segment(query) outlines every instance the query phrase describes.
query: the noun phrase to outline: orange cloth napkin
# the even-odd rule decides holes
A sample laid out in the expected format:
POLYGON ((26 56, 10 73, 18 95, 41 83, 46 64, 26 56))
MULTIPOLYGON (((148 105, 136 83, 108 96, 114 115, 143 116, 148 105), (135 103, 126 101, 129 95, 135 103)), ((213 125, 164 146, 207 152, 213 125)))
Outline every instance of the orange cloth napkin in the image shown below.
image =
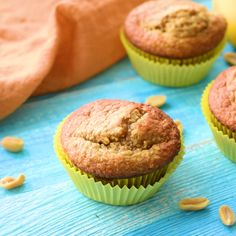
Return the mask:
POLYGON ((145 0, 39 0, 0 0, 0 119, 4 118, 19 107, 26 99, 32 95, 36 95, 58 91, 79 83, 85 80, 106 68, 124 56, 124 51, 119 40, 119 30, 128 12, 134 7, 145 0))

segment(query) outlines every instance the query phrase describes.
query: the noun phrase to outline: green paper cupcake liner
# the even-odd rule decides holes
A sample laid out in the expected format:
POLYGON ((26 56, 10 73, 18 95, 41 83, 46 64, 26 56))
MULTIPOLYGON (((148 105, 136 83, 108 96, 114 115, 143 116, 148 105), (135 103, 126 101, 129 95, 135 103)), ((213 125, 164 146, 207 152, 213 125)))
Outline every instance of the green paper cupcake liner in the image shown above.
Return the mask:
POLYGON ((212 122, 218 129, 219 130, 223 132, 223 133, 227 135, 231 138, 234 138, 235 142, 236 140, 236 132, 234 132, 219 122, 216 117, 215 117, 211 111, 210 112, 210 117, 212 122))
POLYGON ((219 122, 214 116, 211 111, 209 107, 208 100, 209 92, 212 85, 212 81, 206 88, 204 92, 202 97, 201 104, 202 110, 206 120, 212 132, 217 145, 224 155, 229 159, 234 162, 236 162, 236 148, 235 133, 231 131, 219 122))
MULTIPOLYGON (((143 201, 153 196, 166 181, 175 170, 182 160, 184 153, 184 147, 185 146, 181 145, 181 149, 178 155, 174 159, 167 167, 162 169, 162 171, 143 176, 127 179, 122 179, 113 181, 115 182, 108 183, 92 177, 92 176, 87 174, 80 170, 71 163, 68 159, 65 152, 64 152, 60 143, 60 138, 61 128, 64 122, 64 120, 59 126, 56 132, 54 139, 54 146, 56 153, 58 157, 77 188, 81 193, 90 198, 96 201, 101 202, 108 204, 115 205, 130 205, 138 203, 143 201)), ((180 142, 183 143, 183 140, 180 142)))
POLYGON ((142 185, 142 186, 147 187, 149 184, 152 185, 156 182, 160 180, 165 174, 167 170, 167 166, 155 172, 148 174, 131 178, 117 179, 106 179, 98 178, 88 174, 87 175, 93 178, 94 178, 95 181, 100 181, 104 184, 105 184, 109 183, 111 186, 115 186, 117 185, 120 187, 126 186, 129 188, 133 186, 138 187, 142 185))
POLYGON ((224 38, 220 44, 213 50, 209 52, 202 56, 189 59, 182 60, 174 59, 168 59, 156 56, 154 56, 142 51, 131 44, 125 36, 124 32, 125 31, 121 30, 120 35, 121 40, 124 46, 133 66, 136 70, 139 75, 144 79, 150 82, 158 84, 163 86, 174 87, 183 87, 192 85, 197 83, 203 79, 207 74, 215 61, 224 47, 226 42, 226 38, 224 38))

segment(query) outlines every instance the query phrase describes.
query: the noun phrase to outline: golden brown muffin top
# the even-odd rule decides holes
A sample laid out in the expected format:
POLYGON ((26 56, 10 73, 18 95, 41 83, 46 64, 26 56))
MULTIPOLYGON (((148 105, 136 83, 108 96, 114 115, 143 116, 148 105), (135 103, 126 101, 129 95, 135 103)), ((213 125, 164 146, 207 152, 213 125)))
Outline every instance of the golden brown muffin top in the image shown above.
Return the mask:
POLYGON ((126 36, 133 45, 142 50, 153 55, 174 59, 186 59, 202 55, 212 50, 221 42, 224 37, 227 25, 225 19, 221 16, 210 12, 204 7, 198 4, 188 0, 158 0, 154 1, 147 1, 130 12, 126 19, 124 27, 126 36))
POLYGON ((98 100, 82 107, 70 115, 66 120, 62 128, 61 139, 62 146, 66 154, 73 164, 83 171, 97 177, 106 178, 127 178, 146 174, 154 171, 168 164, 179 152, 181 143, 179 131, 173 120, 163 112, 157 108, 148 105, 119 100, 98 100))
POLYGON ((209 93, 209 103, 210 109, 219 122, 230 129, 231 130, 236 132, 236 66, 234 66, 224 71, 220 74, 219 75, 213 83, 209 93))

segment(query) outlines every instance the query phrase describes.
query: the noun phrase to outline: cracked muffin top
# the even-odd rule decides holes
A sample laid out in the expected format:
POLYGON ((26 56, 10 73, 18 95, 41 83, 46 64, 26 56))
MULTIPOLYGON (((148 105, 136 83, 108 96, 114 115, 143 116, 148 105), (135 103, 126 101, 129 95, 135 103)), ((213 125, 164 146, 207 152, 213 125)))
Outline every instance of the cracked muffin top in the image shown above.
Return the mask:
POLYGON ((203 55, 216 47, 223 40, 227 26, 226 21, 223 16, 210 12, 204 7, 198 4, 188 0, 157 0, 155 1, 147 1, 130 12, 125 21, 124 27, 125 35, 134 46, 150 54, 162 57, 174 59, 185 59, 203 55))
POLYGON ((236 66, 232 67, 231 67, 220 74, 213 83, 209 93, 209 105, 210 109, 219 122, 231 130, 235 132, 236 132, 236 66))
POLYGON ((80 108, 69 116, 65 121, 62 127, 61 134, 61 144, 63 149, 73 164, 83 171, 94 176, 104 178, 126 178, 143 175, 159 169, 171 162, 178 153, 181 145, 179 130, 173 120, 163 112, 157 108, 148 105, 119 100, 98 100, 80 108))

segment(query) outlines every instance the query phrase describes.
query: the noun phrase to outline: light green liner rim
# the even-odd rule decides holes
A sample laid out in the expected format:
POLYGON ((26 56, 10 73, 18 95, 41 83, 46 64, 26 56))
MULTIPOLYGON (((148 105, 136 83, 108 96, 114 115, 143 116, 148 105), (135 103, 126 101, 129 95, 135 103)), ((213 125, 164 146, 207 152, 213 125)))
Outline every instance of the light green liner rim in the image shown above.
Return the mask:
POLYGON ((144 79, 150 82, 164 86, 173 87, 183 87, 192 85, 197 83, 203 79, 207 74, 223 49, 226 42, 226 38, 224 38, 220 44, 212 51, 202 56, 191 59, 183 60, 171 59, 171 60, 151 55, 140 50, 132 45, 126 38, 122 29, 120 35, 121 40, 125 48, 128 55, 133 66, 136 70, 139 75, 144 79))
POLYGON ((229 135, 225 129, 229 130, 227 128, 223 129, 224 126, 218 122, 213 122, 216 121, 216 120, 211 112, 209 107, 208 100, 209 92, 213 82, 211 82, 206 88, 203 93, 201 101, 201 105, 204 116, 213 134, 213 136, 217 145, 224 155, 229 159, 234 162, 236 162, 236 142, 234 138, 229 135))
POLYGON ((130 205, 138 203, 146 200, 154 195, 159 189, 167 180, 181 162, 183 158, 184 152, 184 146, 182 141, 181 149, 179 153, 169 165, 165 174, 159 181, 152 185, 145 187, 141 185, 138 187, 133 186, 129 188, 126 186, 120 187, 117 185, 113 187, 110 183, 104 184, 100 181, 95 181, 95 179, 82 172, 77 168, 69 163, 67 159, 65 154, 60 145, 60 130, 63 122, 59 125, 54 138, 54 148, 57 155, 60 161, 64 167, 77 188, 81 193, 90 198, 96 201, 101 202, 108 204, 115 205, 130 205))

